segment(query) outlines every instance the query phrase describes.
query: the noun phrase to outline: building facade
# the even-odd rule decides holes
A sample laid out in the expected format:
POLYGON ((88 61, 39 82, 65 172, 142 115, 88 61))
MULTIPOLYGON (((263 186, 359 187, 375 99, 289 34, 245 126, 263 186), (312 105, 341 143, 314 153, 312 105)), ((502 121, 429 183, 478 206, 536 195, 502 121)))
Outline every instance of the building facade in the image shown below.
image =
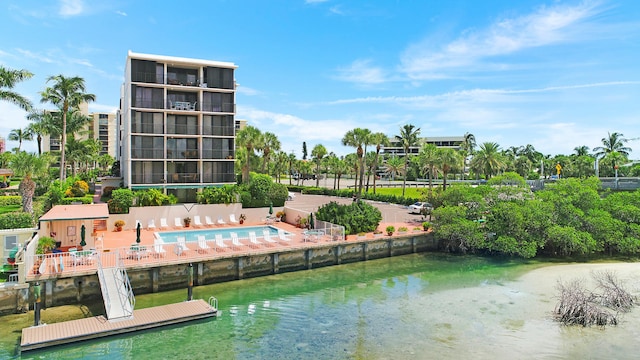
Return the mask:
MULTIPOLYGON (((457 150, 459 150, 465 139, 465 136, 447 136, 445 137, 428 137, 420 138, 417 145, 409 148, 409 153, 413 155, 417 155, 421 147, 425 144, 433 144, 439 148, 451 148, 457 150)), ((389 138, 390 145, 381 147, 381 154, 386 155, 392 155, 403 156, 405 155, 405 151, 400 142, 397 138, 389 138)))
POLYGON ((132 189, 161 188, 168 193, 176 195, 181 201, 195 201, 196 192, 204 187, 235 183, 234 167, 235 149, 235 85, 234 72, 237 66, 232 63, 128 52, 125 70, 125 82, 122 88, 119 115, 118 157, 124 186, 132 189))

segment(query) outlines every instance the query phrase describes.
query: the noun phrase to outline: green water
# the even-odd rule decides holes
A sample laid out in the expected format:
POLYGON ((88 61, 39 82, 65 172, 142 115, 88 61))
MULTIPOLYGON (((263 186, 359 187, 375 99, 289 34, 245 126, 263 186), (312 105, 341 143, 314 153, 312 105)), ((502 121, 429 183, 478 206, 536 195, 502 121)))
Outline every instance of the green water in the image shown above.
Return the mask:
MULTIPOLYGON (((486 358, 571 358, 602 354, 611 354, 606 347, 592 343, 593 349, 585 353, 578 345, 603 338, 601 329, 577 330, 562 328, 548 318, 530 310, 536 308, 554 310, 553 294, 526 294, 512 285, 517 278, 541 264, 433 254, 411 255, 193 288, 195 298, 217 297, 222 315, 216 319, 113 338, 94 341, 25 354, 24 359, 96 359, 101 358, 150 359, 377 359, 486 358)), ((136 309, 183 301, 187 295, 185 290, 137 296, 136 309)), ((13 357, 19 331, 6 333, 8 322, 4 322, 0 358, 13 357)), ((619 355, 624 355, 634 347, 627 349, 614 341, 611 345, 619 355)), ((629 336, 635 336, 639 326, 635 327, 629 336)))

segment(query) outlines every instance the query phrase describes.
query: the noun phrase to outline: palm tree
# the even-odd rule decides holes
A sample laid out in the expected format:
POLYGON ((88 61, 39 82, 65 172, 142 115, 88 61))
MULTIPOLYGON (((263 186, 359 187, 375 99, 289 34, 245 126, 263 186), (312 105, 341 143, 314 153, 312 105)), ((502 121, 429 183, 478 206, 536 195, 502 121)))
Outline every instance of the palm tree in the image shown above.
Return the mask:
POLYGON ((8 69, 0 65, 0 99, 14 104, 26 111, 30 111, 32 107, 31 102, 26 98, 11 90, 15 87, 16 84, 32 77, 32 73, 26 70, 16 70, 8 69))
POLYGON ((447 190, 446 189, 447 183, 447 176, 450 171, 459 168, 463 162, 463 158, 458 152, 453 149, 449 148, 441 148, 437 150, 437 156, 438 158, 437 162, 439 167, 443 174, 443 191, 447 190))
POLYGON ((274 173, 276 177, 276 181, 279 182, 281 181, 281 177, 282 173, 285 173, 287 169, 288 157, 288 156, 285 152, 281 151, 277 151, 275 155, 274 169, 274 173))
POLYGON ((380 132, 371 134, 370 138, 371 144, 376 146, 375 159, 372 168, 372 173, 374 174, 373 187, 373 193, 376 194, 376 185, 377 171, 379 164, 379 154, 383 146, 388 146, 389 142, 388 137, 383 133, 380 132))
POLYGON ((460 147, 461 147, 462 152, 463 150, 466 156, 473 155, 474 152, 477 145, 475 136, 472 134, 468 132, 464 134, 464 139, 460 147))
POLYGON ((407 124, 400 128, 400 134, 395 137, 400 143, 404 150, 405 157, 404 164, 404 176, 403 181, 402 196, 404 197, 405 194, 406 182, 410 152, 410 148, 418 144, 419 136, 420 132, 420 128, 415 128, 415 125, 407 124))
POLYGON ((28 126, 28 127, 32 133, 36 135, 36 139, 38 147, 38 155, 42 154, 42 137, 45 135, 53 135, 56 131, 54 127, 55 120, 52 112, 40 110, 36 110, 31 112, 27 115, 27 119, 32 122, 28 126))
POLYGON ((292 177, 295 164, 296 160, 295 154, 293 152, 289 154, 288 153, 287 159, 289 167, 289 185, 292 185, 292 177))
POLYGON ((243 167, 242 177, 243 183, 247 183, 249 181, 250 165, 250 160, 252 155, 254 155, 254 149, 261 147, 262 141, 262 134, 259 129, 253 126, 249 125, 244 128, 237 133, 236 139, 238 146, 245 148, 246 152, 246 159, 245 163, 243 167))
POLYGON ((8 140, 13 141, 19 141, 18 152, 21 150, 21 146, 23 141, 29 141, 33 139, 33 134, 29 128, 25 128, 27 129, 12 129, 8 135, 8 140))
POLYGON ((311 155, 313 159, 313 160, 316 164, 316 187, 319 187, 320 173, 320 166, 322 161, 325 157, 327 154, 327 149, 321 144, 316 144, 312 150, 311 155))
POLYGON ((356 152, 358 163, 359 174, 359 178, 358 197, 360 197, 363 189, 364 165, 364 151, 363 147, 369 142, 370 130, 361 128, 357 128, 347 132, 344 136, 342 140, 342 144, 346 146, 350 146, 356 148, 356 152))
POLYGON ((589 151, 590 149, 588 146, 584 145, 580 146, 578 146, 573 149, 574 150, 574 154, 572 155, 579 156, 585 156, 589 155, 589 151))
POLYGON ((500 146, 494 142, 486 142, 480 145, 480 149, 473 158, 471 165, 475 172, 479 174, 484 174, 485 178, 488 179, 499 172, 505 165, 504 157, 500 154, 500 146))
POLYGON ((402 173, 404 164, 402 159, 394 155, 387 159, 383 166, 383 168, 386 174, 391 177, 392 180, 395 180, 395 175, 400 174, 402 173))
MULTIPOLYGON (((602 158, 606 157, 610 154, 616 152, 624 157, 628 157, 631 151, 631 148, 624 146, 629 140, 625 138, 622 133, 615 132, 613 133, 608 133, 607 137, 601 139, 603 146, 593 148, 594 154, 597 158, 602 158)), ((616 160, 620 157, 614 156, 609 158, 612 159, 612 165, 614 169, 618 166, 618 162, 616 160)))
POLYGON ((12 158, 10 162, 10 168, 18 175, 23 177, 19 185, 19 189, 22 199, 23 211, 29 213, 33 214, 33 207, 32 202, 36 187, 36 182, 32 179, 41 175, 46 171, 50 162, 47 155, 37 155, 34 153, 28 153, 23 151, 19 151, 12 158))
POLYGON ((433 179, 436 174, 436 168, 438 164, 438 148, 435 146, 437 145, 425 143, 420 150, 418 157, 418 161, 420 168, 424 170, 428 174, 429 182, 429 188, 431 191, 433 183, 432 184, 433 179))
POLYGON ((281 144, 279 140, 276 135, 270 132, 265 132, 262 136, 262 144, 263 160, 261 173, 265 173, 265 169, 266 169, 269 162, 271 153, 280 150, 281 144))
POLYGON ((334 189, 340 189, 340 180, 342 176, 343 175, 349 171, 349 168, 346 161, 344 159, 336 157, 334 162, 333 160, 332 165, 332 170, 334 174, 334 179, 337 179, 337 185, 334 185, 334 189))
POLYGON ((49 102, 57 106, 62 114, 61 141, 60 178, 61 182, 65 180, 65 173, 66 163, 65 154, 67 127, 67 112, 79 109, 80 104, 95 101, 96 97, 94 94, 86 93, 85 80, 80 77, 66 77, 63 75, 56 75, 48 78, 46 83, 53 82, 52 86, 45 89, 41 94, 41 103, 49 102))

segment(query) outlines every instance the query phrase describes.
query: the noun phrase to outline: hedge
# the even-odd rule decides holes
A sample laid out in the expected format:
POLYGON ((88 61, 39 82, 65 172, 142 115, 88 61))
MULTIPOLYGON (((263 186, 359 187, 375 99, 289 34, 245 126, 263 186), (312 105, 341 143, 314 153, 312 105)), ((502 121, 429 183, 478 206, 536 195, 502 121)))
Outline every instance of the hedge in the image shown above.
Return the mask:
POLYGON ((0 196, 0 206, 21 205, 22 205, 22 200, 21 196, 10 195, 8 196, 0 196))
POLYGON ((0 215, 0 229, 10 229, 33 228, 34 226, 34 222, 33 218, 29 213, 21 212, 14 212, 0 215))
POLYGON ((83 204, 92 204, 93 202, 93 197, 90 195, 82 197, 65 197, 61 199, 60 204, 63 205, 71 205, 71 204, 80 202, 83 204))

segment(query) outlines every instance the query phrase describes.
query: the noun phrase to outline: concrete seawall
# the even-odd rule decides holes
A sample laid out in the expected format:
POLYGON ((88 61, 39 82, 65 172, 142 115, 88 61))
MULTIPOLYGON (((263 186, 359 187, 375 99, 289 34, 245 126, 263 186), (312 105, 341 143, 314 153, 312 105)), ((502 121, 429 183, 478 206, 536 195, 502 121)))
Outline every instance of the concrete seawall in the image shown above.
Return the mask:
MULTIPOLYGON (((253 254, 236 254, 209 260, 193 261, 195 281, 195 285, 203 285, 288 272, 297 271, 421 252, 438 250, 432 233, 419 232, 410 234, 364 240, 317 243, 305 248, 274 248, 272 252, 264 252, 253 254)), ((90 273, 41 281, 42 289, 42 300, 46 307, 65 305, 96 301, 103 302, 97 273, 90 273)), ((135 294, 153 293, 177 289, 186 288, 189 262, 170 263, 128 268, 127 272, 135 294)), ((27 284, 19 288, 3 291, 0 297, 0 313, 4 314, 25 311, 30 308, 32 301, 27 284)))

